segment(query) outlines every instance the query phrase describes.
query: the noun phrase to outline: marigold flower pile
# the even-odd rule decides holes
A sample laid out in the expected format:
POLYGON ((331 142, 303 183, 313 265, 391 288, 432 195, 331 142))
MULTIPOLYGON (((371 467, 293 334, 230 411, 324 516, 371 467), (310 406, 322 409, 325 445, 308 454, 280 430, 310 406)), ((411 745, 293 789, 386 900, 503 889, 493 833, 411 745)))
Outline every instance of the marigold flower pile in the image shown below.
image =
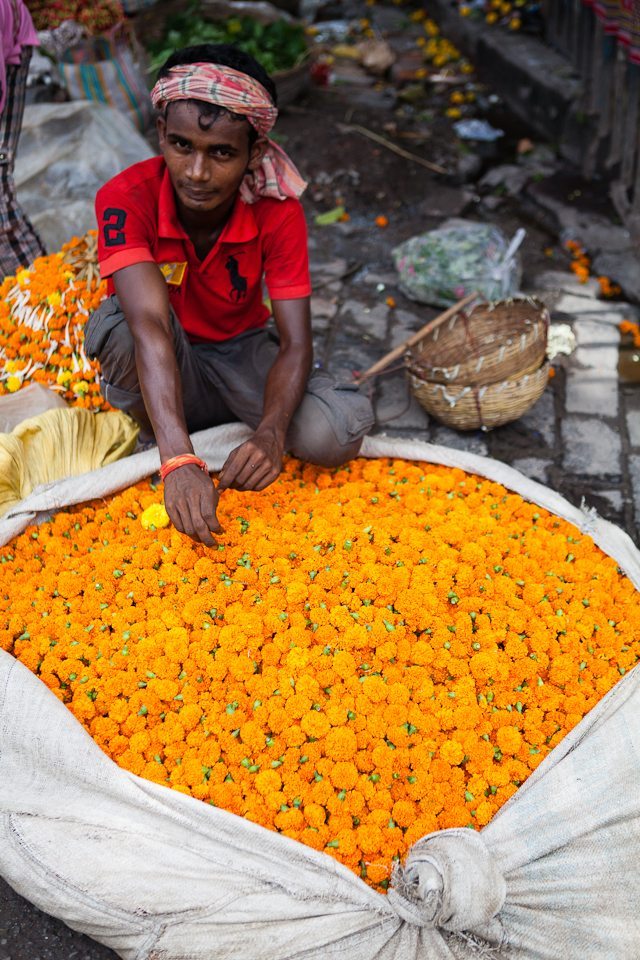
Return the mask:
POLYGON ((618 328, 623 336, 631 335, 632 341, 635 348, 640 348, 640 324, 636 321, 625 320, 619 321, 618 328))
POLYGON ((426 16, 424 11, 420 10, 413 12, 410 19, 415 22, 422 22, 425 36, 417 38, 417 45, 422 48, 425 60, 437 68, 441 68, 450 63, 458 63, 461 59, 461 53, 447 38, 442 35, 436 22, 426 16))
POLYGON ((35 27, 39 30, 52 30, 58 27, 67 20, 74 20, 86 28, 90 34, 96 35, 111 28, 125 19, 123 8, 119 0, 95 0, 90 4, 76 0, 29 0, 28 6, 34 22, 35 27))
MULTIPOLYGON (((569 252, 572 258, 570 268, 581 283, 586 283, 591 275, 591 259, 584 248, 577 241, 571 240, 565 241, 565 247, 569 252)), ((620 295, 621 289, 619 285, 611 281, 611 279, 605 276, 598 276, 597 279, 600 289, 600 293, 603 298, 612 298, 620 295)))
POLYGON ((375 886, 385 889, 392 865, 420 836, 442 827, 483 827, 560 740, 638 660, 640 624, 636 591, 611 560, 577 529, 494 483, 453 469, 399 460, 358 461, 330 472, 289 460, 280 479, 260 495, 226 491, 219 506, 224 532, 214 550, 193 543, 162 522, 161 489, 145 481, 111 498, 68 510, 21 535, 2 551, 4 589, 0 593, 0 643, 36 673, 122 768, 245 817, 336 857, 375 886))
POLYGON ((94 262, 95 234, 82 238, 74 238, 59 252, 37 259, 31 268, 20 270, 15 277, 7 277, 0 285, 0 394, 13 393, 30 383, 39 383, 58 391, 71 405, 99 410, 109 408, 100 395, 98 380, 98 364, 88 359, 83 347, 83 329, 87 318, 105 296, 106 284, 100 282, 94 262))

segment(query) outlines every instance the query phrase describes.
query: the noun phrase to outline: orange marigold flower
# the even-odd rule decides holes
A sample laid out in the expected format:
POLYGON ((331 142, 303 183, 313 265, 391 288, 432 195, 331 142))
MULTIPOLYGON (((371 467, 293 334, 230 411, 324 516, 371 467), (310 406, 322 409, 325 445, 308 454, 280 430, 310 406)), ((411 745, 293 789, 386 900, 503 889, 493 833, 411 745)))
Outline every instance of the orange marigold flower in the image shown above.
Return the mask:
POLYGON ((511 726, 504 726, 497 731, 496 738, 497 743, 502 753, 508 755, 513 755, 517 753, 522 743, 522 737, 520 731, 511 726))

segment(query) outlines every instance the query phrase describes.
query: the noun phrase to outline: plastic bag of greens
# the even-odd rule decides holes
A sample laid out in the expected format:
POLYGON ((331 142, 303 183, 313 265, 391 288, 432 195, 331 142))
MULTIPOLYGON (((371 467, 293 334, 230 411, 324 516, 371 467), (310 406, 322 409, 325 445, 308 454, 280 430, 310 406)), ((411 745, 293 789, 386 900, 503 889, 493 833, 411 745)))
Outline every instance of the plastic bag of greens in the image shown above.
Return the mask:
POLYGON ((518 229, 511 242, 497 226, 454 218, 446 221, 437 229, 409 238, 392 251, 395 265, 400 277, 400 287, 407 296, 414 300, 434 305, 449 306, 475 290, 489 300, 500 299, 514 295, 518 289, 521 278, 521 269, 517 251, 525 235, 524 229, 518 229))

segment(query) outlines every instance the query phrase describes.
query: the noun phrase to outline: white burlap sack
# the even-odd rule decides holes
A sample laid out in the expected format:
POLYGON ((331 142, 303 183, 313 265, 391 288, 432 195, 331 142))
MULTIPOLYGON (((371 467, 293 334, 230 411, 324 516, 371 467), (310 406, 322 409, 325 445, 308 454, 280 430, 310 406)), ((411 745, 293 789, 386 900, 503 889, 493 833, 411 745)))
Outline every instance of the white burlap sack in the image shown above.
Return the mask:
MULTIPOLYGON (((211 806, 123 771, 101 752, 74 717, 37 678, 5 652, 0 657, 0 875, 40 908, 113 948, 124 960, 332 960, 458 960, 483 956, 519 960, 634 960, 640 955, 640 671, 633 669, 547 758, 483 831, 445 830, 426 837, 412 848, 387 897, 378 894, 330 857, 211 806)), ((584 528, 640 587, 640 556, 628 537, 614 526, 573 507, 559 496, 495 461, 417 442, 368 439, 364 455, 396 456, 452 465, 490 477, 584 528)), ((6 542, 39 513, 115 491, 152 472, 159 465, 155 452, 134 456, 82 478, 61 482, 34 494, 0 522, 0 542, 6 542)), ((216 470, 245 432, 232 426, 196 434, 196 450, 216 470)))

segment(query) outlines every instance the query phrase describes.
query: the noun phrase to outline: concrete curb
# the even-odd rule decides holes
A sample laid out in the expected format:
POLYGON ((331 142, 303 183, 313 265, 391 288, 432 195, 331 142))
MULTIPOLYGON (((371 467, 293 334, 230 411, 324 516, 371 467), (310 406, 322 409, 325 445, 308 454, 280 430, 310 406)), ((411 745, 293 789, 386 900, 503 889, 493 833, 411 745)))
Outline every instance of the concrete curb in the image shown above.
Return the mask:
POLYGON ((583 115, 579 106, 583 86, 571 64, 559 53, 537 37, 498 29, 459 15, 449 0, 429 0, 429 14, 439 25, 443 33, 473 61, 479 77, 497 92, 515 115, 556 147, 562 156, 580 165, 595 129, 593 119, 583 115))

